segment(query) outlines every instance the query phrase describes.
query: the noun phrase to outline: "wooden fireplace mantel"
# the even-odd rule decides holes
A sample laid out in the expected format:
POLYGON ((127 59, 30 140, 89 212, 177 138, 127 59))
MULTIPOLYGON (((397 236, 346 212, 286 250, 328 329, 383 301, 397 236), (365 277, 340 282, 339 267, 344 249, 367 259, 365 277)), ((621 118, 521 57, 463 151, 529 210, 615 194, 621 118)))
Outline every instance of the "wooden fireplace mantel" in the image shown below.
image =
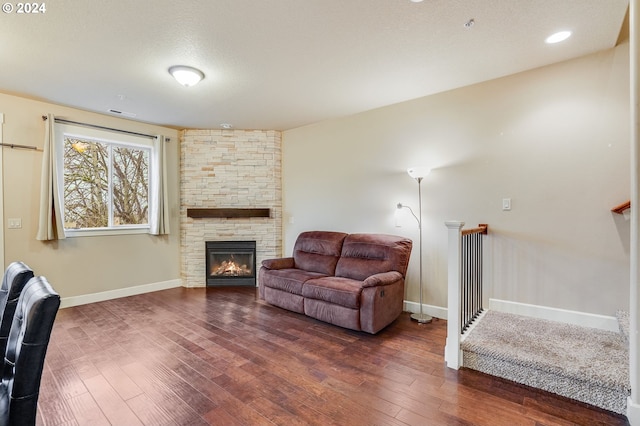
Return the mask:
POLYGON ((187 216, 191 218, 256 218, 263 217, 270 218, 270 208, 187 208, 187 216))

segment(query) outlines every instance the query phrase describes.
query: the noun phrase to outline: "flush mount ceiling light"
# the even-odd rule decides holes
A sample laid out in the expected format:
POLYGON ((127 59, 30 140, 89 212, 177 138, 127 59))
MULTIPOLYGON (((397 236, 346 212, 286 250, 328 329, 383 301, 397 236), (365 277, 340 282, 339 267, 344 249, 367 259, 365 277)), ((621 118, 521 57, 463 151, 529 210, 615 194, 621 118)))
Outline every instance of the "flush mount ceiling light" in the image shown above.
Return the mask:
POLYGON ((196 68, 185 66, 179 65, 181 66, 173 66, 168 69, 169 73, 182 85, 188 87, 192 86, 196 84, 204 78, 204 73, 196 68))
POLYGON ((564 30, 566 31, 560 31, 553 34, 546 38, 545 41, 548 44, 553 44, 561 42, 567 39, 571 36, 572 32, 568 31, 564 30))

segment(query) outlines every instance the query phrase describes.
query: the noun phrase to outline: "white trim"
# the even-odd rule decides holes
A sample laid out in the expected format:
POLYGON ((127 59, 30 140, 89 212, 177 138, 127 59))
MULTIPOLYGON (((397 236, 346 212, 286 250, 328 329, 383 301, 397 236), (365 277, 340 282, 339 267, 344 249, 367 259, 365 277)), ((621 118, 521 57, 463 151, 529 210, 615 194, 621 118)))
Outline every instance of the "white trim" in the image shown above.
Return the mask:
POLYGON ((175 279, 167 281, 148 284, 101 292, 63 298, 61 300, 60 308, 64 308, 92 303, 130 296, 178 287, 182 286, 182 279, 175 279))
POLYGON ((496 299, 489 299, 489 309, 501 312, 509 313, 571 324, 616 332, 620 331, 616 317, 561 309, 496 299))
POLYGON ((103 236, 123 235, 144 234, 149 234, 150 228, 148 224, 143 226, 122 226, 110 228, 93 228, 77 229, 65 228, 65 236, 69 238, 103 236))
MULTIPOLYGON (((4 261, 5 257, 4 248, 5 244, 4 235, 4 191, 3 178, 4 174, 3 163, 3 150, 0 144, 0 271, 5 271, 5 266, 4 261)), ((0 143, 3 143, 3 134, 4 114, 0 112, 0 143)))
POLYGON ((627 407, 626 416, 631 426, 640 426, 640 405, 634 404, 630 396, 627 401, 627 407))
POLYGON ((629 7, 630 70, 630 164, 631 168, 630 191, 630 260, 629 305, 629 378, 631 389, 631 393, 628 404, 628 417, 631 425, 640 425, 640 417, 638 408, 640 404, 640 337, 638 333, 640 326, 640 265, 638 260, 640 255, 640 183, 640 120, 638 120, 640 95, 640 2, 636 0, 630 0, 629 7))
MULTIPOLYGON (((441 307, 423 304, 423 312, 429 315, 440 319, 447 320, 447 309, 441 307)), ((404 310, 413 313, 420 313, 420 307, 419 303, 405 300, 404 303, 404 310)))
POLYGON ((460 288, 461 258, 461 230, 465 222, 457 221, 446 221, 448 240, 448 251, 447 292, 448 296, 447 309, 448 318, 447 327, 447 335, 444 352, 444 356, 447 367, 457 370, 462 364, 462 352, 460 348, 461 338, 461 322, 460 318, 461 306, 460 288))

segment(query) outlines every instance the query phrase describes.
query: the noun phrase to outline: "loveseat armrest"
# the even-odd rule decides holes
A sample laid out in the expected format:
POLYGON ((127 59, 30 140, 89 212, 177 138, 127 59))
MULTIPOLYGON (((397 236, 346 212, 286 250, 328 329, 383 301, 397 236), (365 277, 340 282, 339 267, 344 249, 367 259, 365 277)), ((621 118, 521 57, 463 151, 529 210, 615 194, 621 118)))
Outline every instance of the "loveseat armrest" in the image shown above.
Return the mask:
POLYGON ((294 257, 284 257, 286 258, 281 258, 267 259, 262 261, 262 266, 268 269, 274 270, 285 269, 289 269, 294 268, 295 264, 294 263, 294 257))
POLYGON ((390 285, 395 283, 403 279, 403 275, 396 271, 390 271, 388 272, 380 273, 370 276, 364 280, 363 284, 363 288, 370 287, 390 285))

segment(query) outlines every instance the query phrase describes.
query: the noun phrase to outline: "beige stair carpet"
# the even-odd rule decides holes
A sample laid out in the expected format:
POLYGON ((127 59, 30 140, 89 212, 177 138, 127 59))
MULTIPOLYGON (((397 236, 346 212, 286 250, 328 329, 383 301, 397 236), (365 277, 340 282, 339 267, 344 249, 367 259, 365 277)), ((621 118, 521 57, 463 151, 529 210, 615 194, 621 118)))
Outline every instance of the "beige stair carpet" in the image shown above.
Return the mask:
POLYGON ((621 414, 625 414, 627 397, 630 393, 628 357, 628 346, 621 334, 613 332, 498 312, 489 311, 462 342, 463 366, 520 383, 603 408, 621 414))

